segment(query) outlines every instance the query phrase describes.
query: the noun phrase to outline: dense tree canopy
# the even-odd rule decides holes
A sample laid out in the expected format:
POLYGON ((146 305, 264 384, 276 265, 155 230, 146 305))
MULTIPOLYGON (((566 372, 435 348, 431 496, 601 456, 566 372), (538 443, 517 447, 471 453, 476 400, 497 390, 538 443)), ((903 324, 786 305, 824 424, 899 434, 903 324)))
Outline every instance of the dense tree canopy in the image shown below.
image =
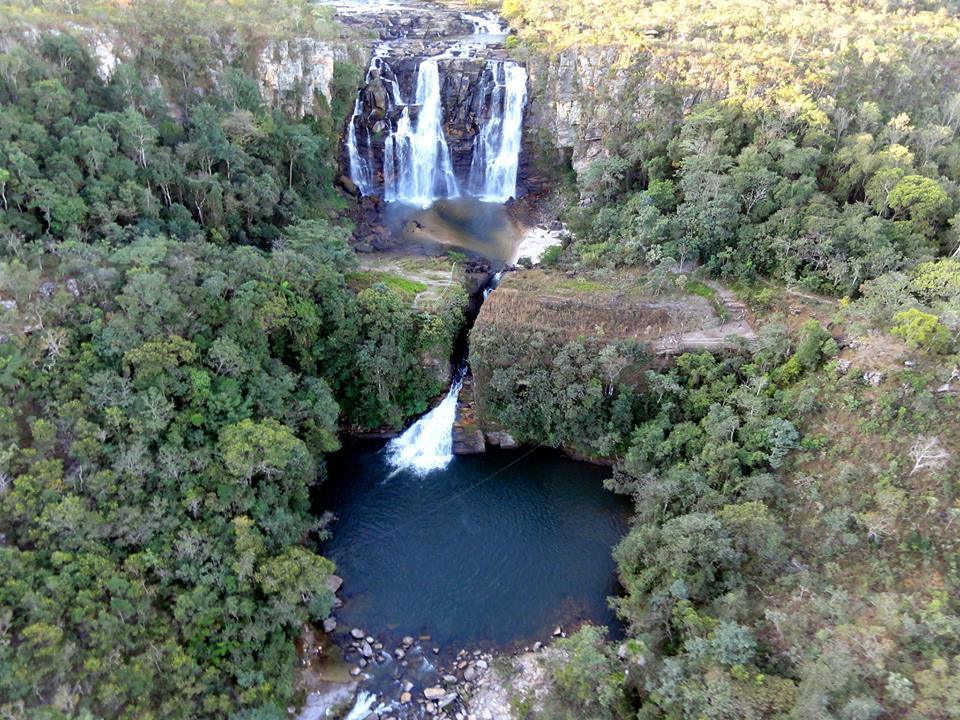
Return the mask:
POLYGON ((267 108, 242 59, 223 66, 226 43, 263 41, 262 23, 278 34, 296 29, 322 35, 323 14, 302 3, 218 3, 222 16, 203 3, 28 3, 0 8, 14 24, 58 27, 5 45, 0 60, 0 382, 5 401, 0 412, 0 715, 14 717, 221 718, 247 709, 259 717, 282 717, 294 699, 295 638, 304 622, 323 619, 332 609, 331 563, 314 551, 326 531, 310 507, 310 488, 324 477, 324 454, 338 450, 341 427, 400 427, 446 385, 429 358, 447 358, 463 324, 464 291, 453 285, 428 311, 414 306, 411 296, 381 281, 356 289, 347 280, 359 264, 348 242, 350 229, 330 211, 338 205, 331 182, 337 133, 332 114, 296 119, 267 108), (127 30, 141 50, 103 81, 84 33, 96 22, 127 30))

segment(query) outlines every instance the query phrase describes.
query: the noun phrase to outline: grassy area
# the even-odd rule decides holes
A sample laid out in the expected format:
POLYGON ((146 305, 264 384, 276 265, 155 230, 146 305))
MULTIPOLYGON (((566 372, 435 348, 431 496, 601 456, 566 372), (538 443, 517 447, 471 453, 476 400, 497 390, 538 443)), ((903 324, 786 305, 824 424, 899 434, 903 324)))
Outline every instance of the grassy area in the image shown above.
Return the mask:
POLYGON ((506 275, 497 291, 486 302, 477 323, 479 327, 497 325, 502 332, 512 328, 535 327, 561 341, 583 336, 595 336, 607 338, 629 338, 651 342, 670 334, 715 326, 720 323, 715 308, 697 293, 678 295, 671 286, 669 295, 652 292, 644 272, 635 270, 606 274, 597 274, 569 277, 563 273, 535 269, 506 275))
POLYGON ((715 298, 717 293, 713 288, 706 284, 697 280, 688 280, 684 286, 684 291, 689 294, 711 300, 715 298))
POLYGON ((386 272, 367 270, 356 271, 346 276, 347 282, 352 289, 359 291, 380 283, 387 286, 412 300, 417 295, 427 290, 428 286, 422 282, 398 275, 386 272))

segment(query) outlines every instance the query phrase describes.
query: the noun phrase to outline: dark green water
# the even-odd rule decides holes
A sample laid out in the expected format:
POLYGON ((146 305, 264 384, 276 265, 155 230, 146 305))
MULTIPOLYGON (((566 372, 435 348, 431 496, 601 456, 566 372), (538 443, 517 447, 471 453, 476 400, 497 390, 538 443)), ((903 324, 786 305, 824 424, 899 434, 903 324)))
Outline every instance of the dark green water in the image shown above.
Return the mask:
POLYGON ((332 539, 321 550, 336 563, 344 582, 340 595, 346 602, 336 613, 341 628, 359 627, 386 640, 428 634, 433 644, 446 648, 470 645, 499 647, 548 639, 554 627, 585 620, 610 626, 616 623, 606 598, 618 592, 611 551, 625 531, 631 505, 625 499, 604 490, 601 484, 609 469, 573 461, 551 451, 496 451, 481 455, 454 458, 447 468, 421 477, 402 472, 391 477, 381 443, 352 444, 332 460, 329 479, 317 494, 318 508, 336 513, 332 539))

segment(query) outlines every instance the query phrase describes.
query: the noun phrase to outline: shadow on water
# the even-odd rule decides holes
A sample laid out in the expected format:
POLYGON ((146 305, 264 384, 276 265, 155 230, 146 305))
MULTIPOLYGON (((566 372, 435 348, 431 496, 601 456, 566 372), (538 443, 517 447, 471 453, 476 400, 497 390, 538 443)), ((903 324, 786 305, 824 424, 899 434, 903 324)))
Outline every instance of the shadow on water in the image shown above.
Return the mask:
POLYGON ((606 599, 618 591, 611 549, 625 532, 630 511, 629 501, 602 488, 608 469, 574 461, 545 450, 494 451, 482 455, 457 457, 444 469, 419 477, 407 472, 391 475, 382 443, 356 442, 331 459, 329 479, 317 492, 317 508, 332 511, 338 519, 322 553, 334 560, 345 583, 340 593, 346 604, 336 612, 341 627, 361 627, 393 643, 406 635, 430 637, 432 643, 446 649, 469 647, 500 649, 549 638, 554 626, 588 621, 609 626, 616 636, 619 629, 606 599))
POLYGON ((437 200, 428 209, 421 209, 395 202, 387 204, 384 211, 383 222, 393 235, 407 243, 418 245, 430 252, 455 248, 465 251, 470 255, 485 259, 497 264, 513 263, 521 238, 521 230, 509 216, 503 204, 487 202, 474 198, 463 197, 437 200))

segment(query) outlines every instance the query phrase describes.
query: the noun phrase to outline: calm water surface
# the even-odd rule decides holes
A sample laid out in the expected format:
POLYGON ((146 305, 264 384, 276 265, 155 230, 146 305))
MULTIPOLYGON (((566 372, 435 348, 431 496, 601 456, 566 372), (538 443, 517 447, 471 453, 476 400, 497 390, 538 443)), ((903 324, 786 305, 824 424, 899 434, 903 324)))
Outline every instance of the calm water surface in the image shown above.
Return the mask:
POLYGON ((492 451, 483 455, 456 457, 446 469, 421 477, 402 472, 391 477, 381 443, 351 444, 331 461, 330 477, 317 494, 318 509, 334 511, 333 537, 321 550, 336 563, 345 582, 340 593, 346 604, 336 612, 341 628, 359 627, 389 640, 408 635, 430 634, 433 643, 446 648, 474 645, 495 647, 547 639, 555 626, 583 620, 614 626, 616 617, 608 608, 607 597, 618 592, 611 551, 625 531, 630 509, 627 499, 604 490, 601 484, 609 469, 570 460, 546 450, 492 451))

